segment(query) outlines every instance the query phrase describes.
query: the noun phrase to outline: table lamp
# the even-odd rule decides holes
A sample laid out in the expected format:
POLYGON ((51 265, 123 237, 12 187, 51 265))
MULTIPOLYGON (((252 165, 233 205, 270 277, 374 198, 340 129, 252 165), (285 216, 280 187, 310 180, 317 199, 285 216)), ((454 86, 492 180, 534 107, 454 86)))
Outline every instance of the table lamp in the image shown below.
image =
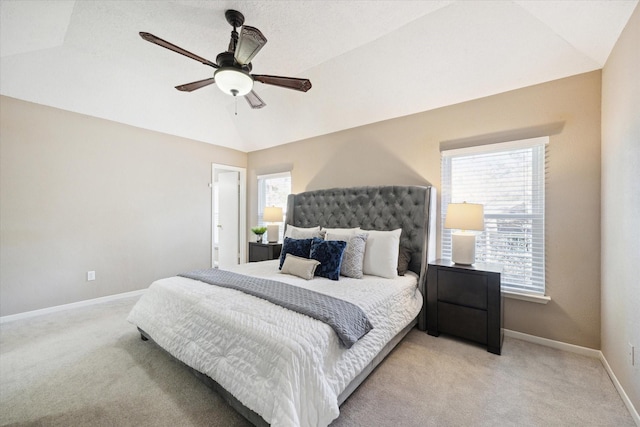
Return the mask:
POLYGON ((279 224, 272 224, 282 222, 283 218, 283 209, 280 207, 265 207, 263 217, 263 221, 267 223, 272 223, 267 225, 267 238, 269 243, 274 243, 278 241, 279 237, 279 224))
POLYGON ((480 231, 484 230, 484 210, 482 204, 465 203, 450 203, 447 208, 447 213, 444 228, 459 230, 452 233, 452 261, 457 264, 466 265, 472 265, 475 261, 475 249, 476 237, 475 233, 469 231, 480 231))

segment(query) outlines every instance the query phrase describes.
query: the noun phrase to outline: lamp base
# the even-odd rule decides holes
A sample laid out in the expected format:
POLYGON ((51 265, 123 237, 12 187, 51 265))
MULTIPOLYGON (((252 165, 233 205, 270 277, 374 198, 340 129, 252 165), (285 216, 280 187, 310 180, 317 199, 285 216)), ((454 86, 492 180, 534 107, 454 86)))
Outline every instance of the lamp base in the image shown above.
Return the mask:
POLYGON ((452 233, 452 260, 455 264, 466 265, 472 265, 475 261, 475 244, 476 238, 475 234, 460 231, 452 233))
POLYGON ((277 243, 279 238, 279 226, 278 224, 274 224, 272 225, 267 225, 267 234, 268 242, 271 243, 277 243))

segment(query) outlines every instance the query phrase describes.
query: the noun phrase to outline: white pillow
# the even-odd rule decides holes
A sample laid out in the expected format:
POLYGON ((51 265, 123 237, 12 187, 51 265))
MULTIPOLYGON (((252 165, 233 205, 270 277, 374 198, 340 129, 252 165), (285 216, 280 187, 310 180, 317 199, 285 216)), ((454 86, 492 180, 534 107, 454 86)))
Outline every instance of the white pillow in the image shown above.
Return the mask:
POLYGON ((308 228, 296 227, 291 225, 287 225, 284 237, 287 237, 299 239, 306 238, 321 237, 320 230, 320 226, 312 227, 308 228))
POLYGON ((294 229, 293 231, 292 229, 291 237, 295 239, 305 239, 318 238, 323 239, 326 233, 322 230, 308 231, 301 229, 294 229))
POLYGON ((298 257, 288 253, 285 258, 281 271, 281 273, 294 275, 302 278, 306 280, 309 280, 313 278, 317 266, 321 264, 319 261, 313 259, 309 259, 298 257))
POLYGON ((347 240, 338 238, 339 237, 347 237, 355 234, 360 231, 360 227, 352 228, 324 228, 323 226, 322 231, 326 232, 325 240, 347 240), (331 236, 331 238, 328 237, 331 236))
POLYGON ((363 269, 363 274, 373 275, 388 278, 393 278, 397 277, 398 258, 401 229, 397 229, 392 231, 363 230, 361 231, 368 233, 364 258, 363 269))

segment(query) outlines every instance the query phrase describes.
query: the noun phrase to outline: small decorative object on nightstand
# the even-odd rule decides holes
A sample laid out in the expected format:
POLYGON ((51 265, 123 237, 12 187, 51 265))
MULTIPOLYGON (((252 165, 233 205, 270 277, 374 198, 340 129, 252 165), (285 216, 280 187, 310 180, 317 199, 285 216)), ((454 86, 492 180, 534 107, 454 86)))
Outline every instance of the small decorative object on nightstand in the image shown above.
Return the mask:
POLYGON ((251 228, 251 230, 256 236, 256 241, 257 243, 261 243, 263 238, 264 233, 267 232, 267 227, 261 226, 257 227, 255 227, 251 228))
POLYGON ((282 247, 282 244, 278 243, 265 243, 249 242, 249 262, 254 262, 278 259, 280 255, 282 247))
POLYGON ((500 355, 503 338, 503 299, 500 284, 501 267, 497 265, 477 263, 473 266, 466 266, 453 263, 449 260, 437 260, 428 264, 426 285, 427 291, 427 330, 429 335, 437 336, 443 333, 471 340, 486 345, 489 352, 500 355))

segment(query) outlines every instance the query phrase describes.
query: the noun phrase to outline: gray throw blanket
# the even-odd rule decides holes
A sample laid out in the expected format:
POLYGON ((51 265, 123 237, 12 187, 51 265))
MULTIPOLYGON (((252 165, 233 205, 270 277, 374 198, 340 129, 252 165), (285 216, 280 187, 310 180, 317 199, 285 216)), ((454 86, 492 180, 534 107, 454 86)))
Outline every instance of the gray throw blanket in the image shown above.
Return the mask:
POLYGON ((370 331, 373 327, 361 308, 349 302, 327 295, 281 282, 239 274, 219 269, 206 269, 193 271, 178 275, 213 285, 234 289, 258 297, 321 321, 332 327, 345 347, 349 348, 359 339, 370 331))

